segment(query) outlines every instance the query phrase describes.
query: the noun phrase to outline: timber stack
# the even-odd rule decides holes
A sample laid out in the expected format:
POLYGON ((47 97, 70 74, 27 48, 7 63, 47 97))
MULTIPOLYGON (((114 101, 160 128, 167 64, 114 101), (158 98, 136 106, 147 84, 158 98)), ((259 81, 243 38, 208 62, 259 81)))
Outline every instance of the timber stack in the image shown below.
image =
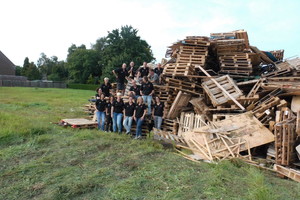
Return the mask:
POLYGON ((165 119, 161 130, 154 129, 154 138, 175 144, 178 152, 186 158, 192 160, 204 160, 212 162, 234 158, 240 158, 251 164, 263 165, 267 167, 272 167, 280 174, 300 182, 300 172, 296 170, 300 165, 300 147, 299 143, 300 129, 300 59, 296 57, 283 60, 284 50, 262 51, 250 44, 247 32, 242 30, 223 33, 211 33, 210 37, 200 36, 189 36, 172 44, 167 50, 166 55, 167 61, 163 66, 162 85, 155 85, 155 95, 160 96, 165 105, 165 119), (191 154, 184 153, 183 149, 190 150, 191 154))

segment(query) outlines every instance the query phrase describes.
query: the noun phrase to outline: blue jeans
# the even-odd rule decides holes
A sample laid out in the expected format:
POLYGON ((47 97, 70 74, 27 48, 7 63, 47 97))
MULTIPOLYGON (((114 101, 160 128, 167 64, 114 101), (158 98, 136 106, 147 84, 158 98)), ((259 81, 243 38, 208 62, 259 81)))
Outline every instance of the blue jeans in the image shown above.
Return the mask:
POLYGON ((122 121, 123 113, 115 113, 114 111, 113 116, 113 131, 116 132, 117 132, 117 127, 118 129, 118 133, 121 133, 122 131, 122 121))
POLYGON ((152 114, 151 113, 151 110, 152 96, 148 95, 143 95, 145 96, 142 96, 144 102, 147 104, 148 108, 148 115, 152 114))
POLYGON ((136 118, 136 137, 143 135, 142 134, 142 129, 143 121, 145 121, 141 118, 136 118))
POLYGON ((130 133, 132 124, 132 116, 128 117, 130 116, 126 116, 123 122, 123 125, 126 130, 126 133, 130 133))
POLYGON ((161 130, 162 118, 161 116, 154 116, 154 127, 160 130, 161 130))
POLYGON ((96 115, 98 124, 98 129, 102 129, 100 130, 104 131, 105 121, 105 112, 96 111, 96 115), (100 122, 101 120, 101 124, 100 122))

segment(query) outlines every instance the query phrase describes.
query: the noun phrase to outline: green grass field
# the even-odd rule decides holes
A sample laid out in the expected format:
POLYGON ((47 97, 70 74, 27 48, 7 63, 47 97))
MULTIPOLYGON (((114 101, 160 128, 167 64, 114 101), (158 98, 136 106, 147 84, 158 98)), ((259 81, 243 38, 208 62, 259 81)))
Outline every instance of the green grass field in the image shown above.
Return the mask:
POLYGON ((51 123, 56 122, 63 118, 85 117, 82 107, 94 93, 93 91, 65 89, 17 88, 0 87, 0 199, 6 200, 21 199, 121 199, 237 199, 285 199, 300 199, 300 184, 292 181, 277 178, 274 174, 260 170, 238 161, 225 161, 218 164, 196 163, 185 159, 175 154, 173 148, 166 148, 150 138, 138 141, 125 136, 112 133, 106 133, 95 130, 77 130, 70 128, 64 128, 51 123))

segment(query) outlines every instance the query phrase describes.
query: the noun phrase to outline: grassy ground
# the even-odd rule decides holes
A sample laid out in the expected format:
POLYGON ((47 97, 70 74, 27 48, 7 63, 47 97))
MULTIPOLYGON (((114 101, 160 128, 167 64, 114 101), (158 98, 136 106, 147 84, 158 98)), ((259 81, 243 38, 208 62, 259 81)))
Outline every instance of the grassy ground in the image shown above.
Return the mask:
POLYGON ((274 174, 264 172, 238 161, 224 161, 217 165, 205 163, 194 163, 174 154, 172 148, 166 148, 149 138, 141 141, 133 140, 126 136, 100 132, 96 130, 75 130, 71 128, 62 128, 49 122, 57 122, 63 118, 83 117, 82 106, 94 92, 92 91, 65 89, 11 88, 0 87, 0 199, 129 199, 252 199, 300 199, 300 188, 298 183, 277 178, 274 174))

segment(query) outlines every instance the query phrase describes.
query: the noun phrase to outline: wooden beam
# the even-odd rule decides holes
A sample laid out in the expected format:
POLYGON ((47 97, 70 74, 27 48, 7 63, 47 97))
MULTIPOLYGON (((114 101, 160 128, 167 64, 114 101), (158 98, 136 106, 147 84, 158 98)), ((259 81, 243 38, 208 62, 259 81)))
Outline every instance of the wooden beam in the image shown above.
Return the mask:
POLYGON ((196 67, 200 67, 199 68, 203 73, 209 77, 210 77, 213 82, 218 86, 216 87, 219 87, 224 93, 225 94, 240 108, 243 110, 245 110, 245 108, 233 97, 217 82, 213 77, 212 79, 211 76, 211 75, 206 72, 207 71, 203 69, 200 65, 196 65, 196 67))

